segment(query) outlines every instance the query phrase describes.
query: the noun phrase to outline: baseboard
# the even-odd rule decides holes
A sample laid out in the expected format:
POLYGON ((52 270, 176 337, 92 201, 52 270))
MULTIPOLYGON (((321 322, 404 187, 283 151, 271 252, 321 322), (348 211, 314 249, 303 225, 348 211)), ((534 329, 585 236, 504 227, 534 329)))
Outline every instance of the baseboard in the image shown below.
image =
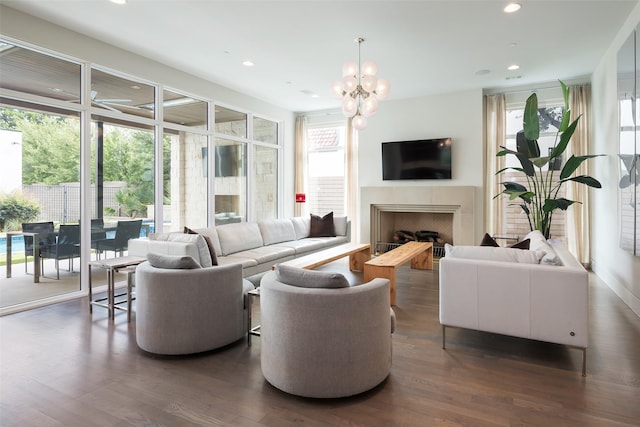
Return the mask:
POLYGON ((608 270, 604 269, 601 272, 596 261, 592 260, 591 264, 592 270, 627 306, 640 318, 640 298, 631 293, 618 279, 610 274, 608 270))

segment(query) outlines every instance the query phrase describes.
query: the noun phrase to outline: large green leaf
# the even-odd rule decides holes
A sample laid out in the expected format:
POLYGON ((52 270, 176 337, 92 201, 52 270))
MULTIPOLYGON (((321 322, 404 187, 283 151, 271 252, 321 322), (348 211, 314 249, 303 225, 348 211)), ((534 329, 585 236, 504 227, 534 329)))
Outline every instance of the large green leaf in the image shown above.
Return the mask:
POLYGON ((539 128, 538 105, 537 97, 536 93, 532 93, 528 98, 526 102, 523 120, 524 135, 527 140, 532 141, 539 139, 539 128))
POLYGON ((600 188, 602 187, 600 182, 594 178, 591 177, 586 175, 579 175, 581 176, 572 177, 562 181, 565 181, 563 182, 569 181, 573 181, 585 184, 591 187, 596 188, 600 188))
POLYGON ((529 190, 523 185, 517 182, 507 181, 509 182, 504 182, 500 183, 505 187, 505 191, 506 190, 522 191, 525 192, 529 190))
POLYGON ((567 161, 564 166, 562 170, 560 175, 560 179, 564 180, 571 176, 580 165, 586 160, 590 158, 597 157, 603 155, 594 155, 574 156, 572 155, 567 161))
POLYGON ((546 165, 549 161, 550 159, 550 157, 546 156, 544 157, 539 157, 530 159, 531 161, 536 167, 541 168, 546 165))
POLYGON ((500 147, 504 149, 497 153, 497 156, 503 156, 509 154, 515 155, 518 159, 522 167, 522 172, 529 176, 534 176, 535 174, 533 163, 531 162, 526 154, 517 152, 506 148, 507 147, 500 147))
POLYGON ((571 118, 571 112, 569 106, 569 89, 567 85, 563 81, 559 80, 562 90, 564 102, 564 111, 560 126, 559 129, 558 127, 559 132, 564 132, 567 128, 570 122, 571 118))
POLYGON ((563 154, 566 149, 569 142, 581 117, 580 115, 576 120, 569 125, 565 131, 561 134, 559 143, 555 146, 550 155, 551 158, 559 157, 563 154))
POLYGON ((516 156, 520 162, 524 173, 528 176, 533 177, 535 174, 534 166, 533 164, 528 157, 524 154, 519 153, 516 156))
POLYGON ((528 140, 525 136, 524 130, 516 134, 516 143, 517 151, 522 154, 526 155, 527 159, 528 158, 540 157, 540 151, 539 146, 537 140, 528 140))
POLYGON ((567 210, 567 208, 577 202, 564 198, 559 198, 555 199, 546 199, 543 208, 543 212, 550 212, 556 209, 567 210))
POLYGON ((498 175, 508 170, 513 170, 515 171, 524 173, 523 169, 522 168, 514 167, 506 167, 502 169, 498 171, 497 171, 495 175, 498 175))

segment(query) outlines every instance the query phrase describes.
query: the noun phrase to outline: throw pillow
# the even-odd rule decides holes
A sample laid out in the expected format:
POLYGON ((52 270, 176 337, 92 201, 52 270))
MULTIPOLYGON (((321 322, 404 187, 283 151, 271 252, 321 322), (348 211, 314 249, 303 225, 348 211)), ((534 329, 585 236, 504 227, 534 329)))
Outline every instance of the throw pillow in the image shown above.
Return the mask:
POLYGON ((312 214, 310 216, 310 237, 335 237, 336 235, 334 222, 333 217, 333 212, 331 212, 322 217, 312 214))
POLYGON ((153 267, 167 269, 194 269, 201 268, 200 264, 191 256, 184 256, 166 255, 151 252, 146 255, 147 260, 153 267))
MULTIPOLYGON (((486 232, 479 246, 501 247, 496 241, 496 240, 487 233, 486 232)), ((527 250, 530 249, 530 241, 528 238, 522 241, 521 241, 509 246, 507 246, 508 248, 521 249, 527 250)))
POLYGON ((204 239, 208 247, 212 262, 212 266, 214 266, 218 265, 218 262, 216 252, 210 238, 207 236, 203 234, 198 233, 195 231, 185 226, 184 229, 184 233, 187 234, 200 234, 204 239))
POLYGON ((342 274, 322 271, 309 270, 283 265, 278 264, 275 269, 277 281, 293 286, 309 288, 342 288, 350 286, 348 281, 342 274))
POLYGON ((495 241, 496 240, 487 233, 486 232, 480 244, 480 246, 486 246, 495 247, 499 247, 499 244, 495 241))
POLYGON ((527 250, 530 249, 530 241, 529 239, 525 239, 510 246, 508 247, 510 248, 527 250))

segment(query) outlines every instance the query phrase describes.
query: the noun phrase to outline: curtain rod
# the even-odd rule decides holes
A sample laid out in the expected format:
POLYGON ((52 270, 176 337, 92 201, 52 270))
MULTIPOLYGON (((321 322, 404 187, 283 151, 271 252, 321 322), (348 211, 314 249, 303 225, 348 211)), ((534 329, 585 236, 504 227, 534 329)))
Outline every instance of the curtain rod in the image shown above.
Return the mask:
MULTIPOLYGON (((503 88, 498 88, 488 89, 484 91, 484 95, 509 94, 515 93, 530 92, 532 93, 537 91, 557 89, 561 91, 561 87, 559 83, 553 86, 548 86, 551 82, 547 82, 545 86, 535 87, 528 87, 515 88, 510 90, 503 88)), ((590 79, 586 78, 578 78, 563 82, 569 87, 580 85, 590 84, 590 79)))

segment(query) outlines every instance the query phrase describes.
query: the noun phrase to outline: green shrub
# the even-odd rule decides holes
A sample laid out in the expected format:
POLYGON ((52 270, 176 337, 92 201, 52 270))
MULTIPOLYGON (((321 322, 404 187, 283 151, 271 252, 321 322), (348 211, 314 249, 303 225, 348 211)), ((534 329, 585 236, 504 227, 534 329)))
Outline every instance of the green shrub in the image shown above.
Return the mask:
POLYGON ((34 221, 40 213, 40 207, 36 202, 20 194, 10 194, 8 195, 0 195, 0 230, 3 231, 17 230, 21 229, 21 223, 26 222, 34 221))

